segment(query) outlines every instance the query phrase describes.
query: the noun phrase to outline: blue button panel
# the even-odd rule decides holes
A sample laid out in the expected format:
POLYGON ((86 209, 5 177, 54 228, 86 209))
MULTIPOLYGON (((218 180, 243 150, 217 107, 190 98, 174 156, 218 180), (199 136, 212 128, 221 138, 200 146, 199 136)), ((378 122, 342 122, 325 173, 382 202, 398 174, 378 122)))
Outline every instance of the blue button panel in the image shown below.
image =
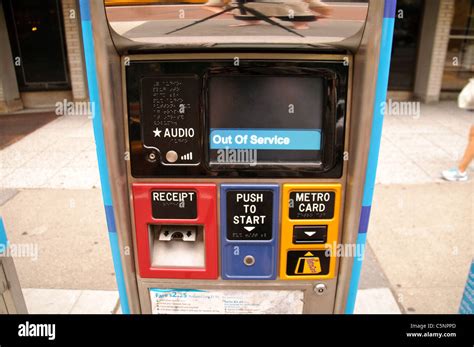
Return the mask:
POLYGON ((222 257, 221 278, 232 280, 269 280, 276 279, 277 270, 279 205, 279 185, 275 184, 222 184, 220 201, 221 249, 222 257))

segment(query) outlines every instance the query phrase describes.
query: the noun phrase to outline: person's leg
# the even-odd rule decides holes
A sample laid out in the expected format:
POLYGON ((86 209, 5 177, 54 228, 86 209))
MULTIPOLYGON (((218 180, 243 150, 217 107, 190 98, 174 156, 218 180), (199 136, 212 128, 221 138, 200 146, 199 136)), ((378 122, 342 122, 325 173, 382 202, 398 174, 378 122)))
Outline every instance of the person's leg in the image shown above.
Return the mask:
POLYGON ((460 172, 465 172, 467 169, 470 163, 474 158, 474 125, 471 125, 470 130, 468 144, 466 148, 462 159, 458 166, 458 168, 460 172))
POLYGON ((462 158, 457 167, 447 170, 443 171, 441 174, 443 178, 449 181, 466 181, 468 178, 467 169, 470 163, 474 158, 474 125, 471 125, 469 133, 469 138, 467 146, 465 150, 462 158))
POLYGON ((293 22, 293 25, 294 29, 300 30, 304 30, 309 29, 309 22, 303 22, 299 21, 297 22, 293 22))
POLYGON ((242 23, 232 24, 229 25, 229 27, 242 27, 249 26, 258 25, 262 24, 262 21, 260 20, 246 20, 242 23))

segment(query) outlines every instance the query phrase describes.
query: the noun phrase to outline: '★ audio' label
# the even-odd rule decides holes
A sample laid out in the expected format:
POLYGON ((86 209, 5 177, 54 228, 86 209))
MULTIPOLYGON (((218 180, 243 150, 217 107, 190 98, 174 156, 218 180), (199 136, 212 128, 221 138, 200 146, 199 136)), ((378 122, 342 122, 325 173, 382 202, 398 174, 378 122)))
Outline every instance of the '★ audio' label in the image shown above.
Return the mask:
POLYGON ((149 151, 154 150, 160 162, 167 165, 197 165, 201 160, 201 153, 199 149, 201 145, 201 138, 200 93, 201 88, 198 76, 194 75, 185 75, 181 76, 166 76, 144 77, 141 81, 142 98, 141 105, 141 134, 144 147, 149 151))

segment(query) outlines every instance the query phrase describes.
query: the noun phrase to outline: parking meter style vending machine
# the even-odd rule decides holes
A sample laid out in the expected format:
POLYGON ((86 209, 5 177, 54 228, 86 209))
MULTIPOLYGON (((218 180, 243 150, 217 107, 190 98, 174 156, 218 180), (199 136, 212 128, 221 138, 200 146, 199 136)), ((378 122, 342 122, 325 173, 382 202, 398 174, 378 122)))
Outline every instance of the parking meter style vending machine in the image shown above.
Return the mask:
POLYGON ((270 10, 257 1, 217 5, 191 4, 109 7, 98 1, 80 0, 81 15, 90 97, 95 106, 94 126, 105 206, 122 308, 124 313, 352 313, 360 269, 360 255, 353 251, 364 245, 370 209, 382 120, 380 103, 385 101, 395 4, 393 0, 352 3, 312 2, 298 9, 294 2, 269 4, 270 10))

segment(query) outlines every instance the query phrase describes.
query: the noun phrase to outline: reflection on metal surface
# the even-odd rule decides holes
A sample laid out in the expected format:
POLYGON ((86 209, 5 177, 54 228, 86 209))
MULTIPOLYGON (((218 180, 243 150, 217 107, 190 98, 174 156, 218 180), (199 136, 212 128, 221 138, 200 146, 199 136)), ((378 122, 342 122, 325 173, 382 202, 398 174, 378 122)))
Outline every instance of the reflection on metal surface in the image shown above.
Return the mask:
POLYGON ((128 5, 132 6, 137 5, 168 4, 175 4, 180 3, 178 4, 193 3, 204 3, 207 1, 203 0, 182 0, 178 1, 174 0, 104 0, 105 6, 128 6, 128 5))
POLYGON ((205 3, 198 3, 194 0, 183 3, 163 1, 145 1, 146 5, 141 5, 144 1, 106 1, 106 14, 111 28, 118 34, 135 42, 167 44, 233 44, 237 43, 308 44, 327 44, 340 42, 357 34, 362 28, 367 15, 368 5, 366 1, 349 2, 310 0, 255 0, 251 1, 211 0, 205 3), (116 6, 124 3, 128 6, 116 6))

